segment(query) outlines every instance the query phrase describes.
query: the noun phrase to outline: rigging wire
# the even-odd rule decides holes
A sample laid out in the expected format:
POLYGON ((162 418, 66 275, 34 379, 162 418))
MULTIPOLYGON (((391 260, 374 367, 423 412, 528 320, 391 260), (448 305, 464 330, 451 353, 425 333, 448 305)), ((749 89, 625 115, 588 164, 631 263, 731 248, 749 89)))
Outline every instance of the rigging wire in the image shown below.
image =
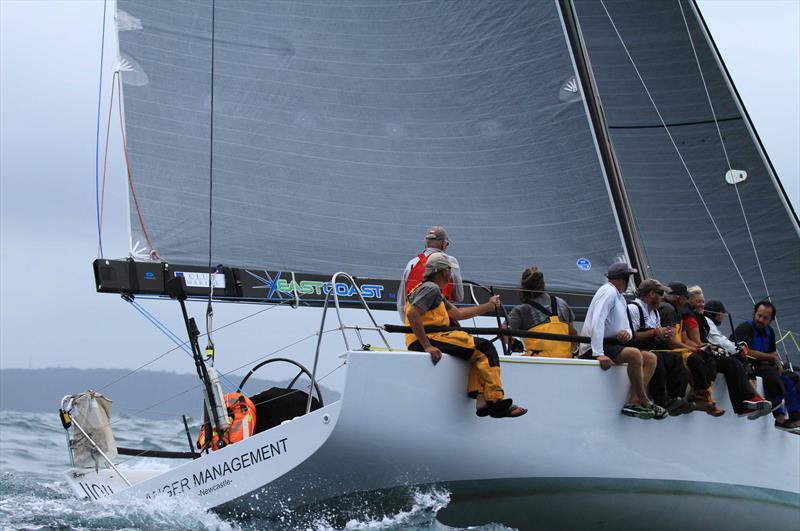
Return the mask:
MULTIPOLYGON (((152 259, 161 260, 152 242, 149 232, 146 227, 136 193, 133 178, 133 174, 130 162, 126 136, 125 132, 122 105, 118 105, 119 112, 122 144, 130 190, 134 203, 142 231, 150 248, 150 255, 152 259)), ((117 76, 117 84, 118 92, 122 97, 121 84, 121 76, 117 76)))
MULTIPOLYGON (((99 222, 100 234, 102 234, 102 230, 104 214, 105 189, 108 165, 108 155, 112 113, 113 109, 115 92, 115 81, 120 72, 114 71, 111 83, 111 92, 108 113, 103 163, 103 173, 100 197, 99 218, 99 222)), ((100 236, 98 239, 98 258, 103 258, 102 242, 100 236)))
POLYGON ((214 366, 215 356, 214 358, 215 349, 212 337, 213 319, 213 308, 212 304, 216 270, 212 270, 212 242, 213 220, 213 162, 214 140, 214 80, 215 58, 215 28, 216 0, 212 0, 211 27, 211 55, 210 78, 210 115, 209 138, 209 195, 208 214, 209 218, 208 229, 208 266, 209 286, 208 301, 206 311, 206 321, 207 337, 206 356, 210 361, 212 367, 214 366))
MULTIPOLYGON (((308 386, 296 389, 292 389, 290 392, 283 395, 273 397, 253 404, 256 407, 269 403, 276 400, 286 398, 286 397, 299 392, 306 392, 313 393, 313 382, 309 382, 308 386)), ((346 362, 343 362, 321 377, 316 380, 318 382, 322 381, 346 365, 346 362)), ((149 450, 144 450, 139 454, 130 456, 126 459, 120 460, 117 464, 123 464, 147 452, 149 450)), ((87 445, 88 441, 83 440, 83 445, 87 445)), ((193 389, 190 389, 179 394, 183 394, 193 389)), ((117 421, 113 421, 108 424, 112 424, 117 421)))
MULTIPOLYGON (((181 343, 180 345, 168 350, 118 378, 98 389, 99 392, 136 373, 182 347, 188 344, 188 340, 181 343)), ((215 331, 221 330, 228 327, 273 309, 285 303, 283 302, 267 307, 251 314, 225 324, 215 329, 215 331)))
POLYGON ((104 51, 106 22, 107 2, 103 1, 103 8, 102 31, 101 39, 100 70, 98 92, 97 120, 96 131, 95 168, 96 202, 97 227, 98 233, 98 252, 100 257, 103 257, 102 238, 101 215, 99 181, 99 150, 100 128, 100 113, 102 97, 103 76, 104 64, 104 51))
MULTIPOLYGON (((133 417, 139 414, 149 410, 169 401, 201 387, 203 384, 199 383, 191 387, 183 390, 157 402, 135 411, 126 416, 121 416, 114 420, 108 422, 105 426, 110 426, 124 419, 133 417)), ((294 342, 279 348, 268 354, 262 356, 224 373, 225 375, 229 375, 235 371, 256 362, 268 359, 273 356, 298 344, 317 336, 319 332, 315 332, 294 342)), ((338 330, 338 328, 333 328, 323 331, 323 335, 338 330)), ((316 380, 321 381, 324 377, 316 380)), ((326 378, 331 373, 325 375, 326 378)), ((177 350, 177 347, 173 349, 171 350, 177 350)))
MULTIPOLYGON (((706 81, 684 10, 681 1, 677 1, 690 42, 695 60, 702 82, 725 158, 729 172, 733 170, 727 149, 721 131, 717 117, 706 81)), ((738 202, 745 224, 749 240, 751 244, 758 268, 764 287, 767 299, 771 299, 771 297, 758 252, 756 247, 749 223, 738 187, 738 183, 734 182, 732 185, 735 191, 738 202)), ((778 335, 782 334, 780 325, 776 317, 775 322, 778 331, 778 335)), ((785 344, 783 345, 784 355, 788 357, 785 344)), ((751 302, 755 302, 751 296, 751 302)))
POLYGON ((749 288, 709 208, 699 188, 664 119, 633 58, 605 4, 604 0, 599 0, 627 56, 639 79, 651 103, 681 162, 718 236, 730 259, 732 264, 751 300, 754 300, 749 288))

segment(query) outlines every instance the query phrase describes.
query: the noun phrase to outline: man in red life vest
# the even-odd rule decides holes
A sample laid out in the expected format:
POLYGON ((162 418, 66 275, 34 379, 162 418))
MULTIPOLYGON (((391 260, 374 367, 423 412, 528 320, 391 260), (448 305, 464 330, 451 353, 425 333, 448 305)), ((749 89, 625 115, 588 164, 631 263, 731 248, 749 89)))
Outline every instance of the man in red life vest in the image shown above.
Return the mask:
MULTIPOLYGON (((425 236, 425 249, 418 255, 410 260, 406 266, 402 276, 397 295, 397 308, 401 321, 405 321, 406 302, 408 294, 422 282, 427 261, 431 254, 439 252, 445 253, 452 242, 443 226, 431 226, 425 236)), ((451 266, 451 281, 442 289, 442 293, 449 302, 456 303, 463 302, 464 294, 459 264, 457 259, 448 255, 451 266)))

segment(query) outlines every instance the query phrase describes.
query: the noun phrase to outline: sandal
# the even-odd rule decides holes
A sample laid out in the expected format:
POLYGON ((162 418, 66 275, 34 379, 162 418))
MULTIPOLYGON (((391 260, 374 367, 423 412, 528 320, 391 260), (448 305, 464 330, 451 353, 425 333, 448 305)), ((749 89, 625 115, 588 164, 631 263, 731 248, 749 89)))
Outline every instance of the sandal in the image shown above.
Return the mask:
MULTIPOLYGON (((511 402, 505 409, 499 408, 494 408, 493 407, 494 411, 490 410, 489 414, 494 418, 514 418, 522 416, 526 414, 528 410, 513 403, 510 399, 505 399, 511 402)), ((501 401, 498 401, 498 405, 501 402, 505 402, 505 400, 501 401)))

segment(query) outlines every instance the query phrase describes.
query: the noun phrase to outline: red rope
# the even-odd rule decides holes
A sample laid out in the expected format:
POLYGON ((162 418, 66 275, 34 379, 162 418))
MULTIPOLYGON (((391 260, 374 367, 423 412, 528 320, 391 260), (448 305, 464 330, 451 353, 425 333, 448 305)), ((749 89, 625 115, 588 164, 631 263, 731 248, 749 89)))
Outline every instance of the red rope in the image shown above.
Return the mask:
MULTIPOLYGON (((114 78, 112 78, 111 89, 111 94, 108 112, 107 126, 104 155, 103 168, 103 175, 102 179, 100 203, 99 222, 100 234, 102 234, 104 207, 104 201, 105 187, 107 172, 107 165, 109 142, 112 112, 114 101, 115 88, 114 79, 119 75, 118 72, 114 72, 114 78)), ((99 236, 98 239, 98 258, 101 258, 101 241, 99 236)))
MULTIPOLYGON (((151 251, 150 252, 151 258, 160 259, 157 252, 154 247, 149 233, 146 228, 140 206, 136 194, 128 153, 128 149, 123 122, 122 109, 122 105, 119 105, 120 124, 121 128, 121 134, 128 178, 130 188, 141 227, 151 251)), ((117 76, 117 89, 121 98, 121 76, 117 76)))

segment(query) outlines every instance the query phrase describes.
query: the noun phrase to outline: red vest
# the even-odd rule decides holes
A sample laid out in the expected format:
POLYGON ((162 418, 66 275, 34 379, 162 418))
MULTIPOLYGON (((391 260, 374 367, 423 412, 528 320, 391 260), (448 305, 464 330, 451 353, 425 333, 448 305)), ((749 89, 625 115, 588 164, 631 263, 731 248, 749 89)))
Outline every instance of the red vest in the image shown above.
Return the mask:
MULTIPOLYGON (((422 282, 426 264, 429 256, 423 252, 418 255, 418 262, 414 265, 409 273, 405 286, 406 298, 410 293, 410 292, 422 282)), ((453 287, 450 281, 441 291, 448 301, 452 301, 452 295, 453 287)))

